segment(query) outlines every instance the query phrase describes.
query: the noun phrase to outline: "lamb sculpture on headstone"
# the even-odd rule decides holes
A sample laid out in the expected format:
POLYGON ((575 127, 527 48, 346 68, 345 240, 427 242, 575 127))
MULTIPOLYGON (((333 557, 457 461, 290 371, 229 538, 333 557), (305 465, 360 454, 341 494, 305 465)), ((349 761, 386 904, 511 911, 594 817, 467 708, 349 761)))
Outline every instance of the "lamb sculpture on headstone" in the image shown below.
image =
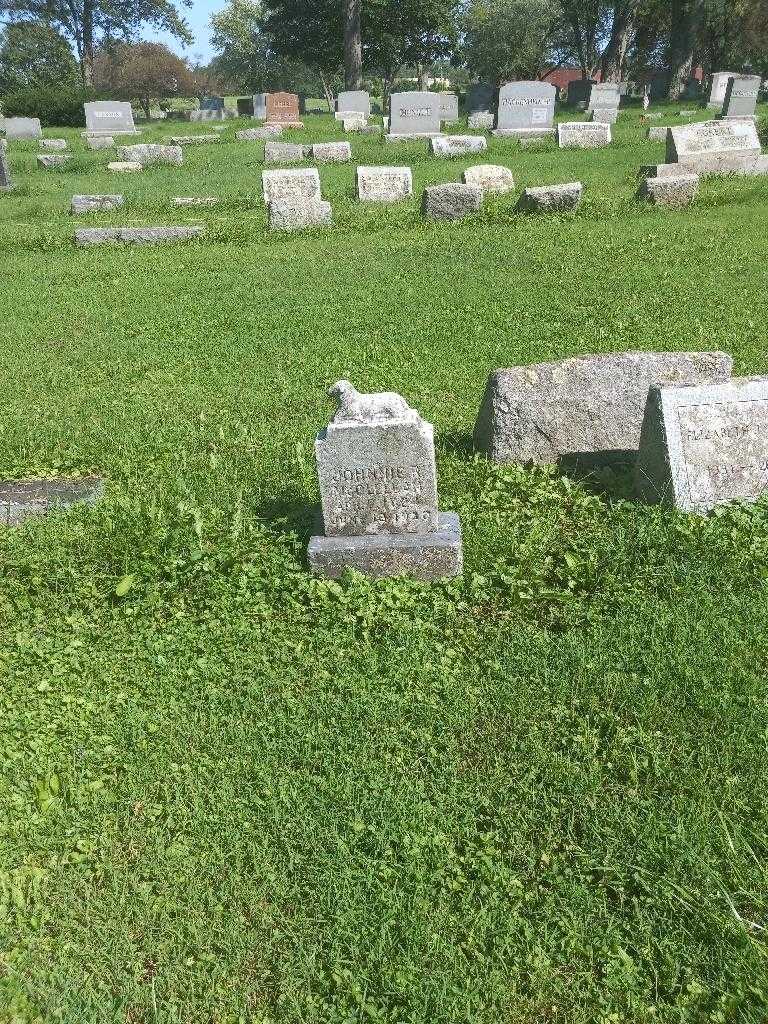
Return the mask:
POLYGON ((335 383, 329 390, 328 395, 338 399, 339 407, 333 418, 333 422, 367 422, 373 420, 397 418, 407 418, 413 416, 413 411, 404 399, 396 393, 392 392, 361 394, 346 379, 335 383))

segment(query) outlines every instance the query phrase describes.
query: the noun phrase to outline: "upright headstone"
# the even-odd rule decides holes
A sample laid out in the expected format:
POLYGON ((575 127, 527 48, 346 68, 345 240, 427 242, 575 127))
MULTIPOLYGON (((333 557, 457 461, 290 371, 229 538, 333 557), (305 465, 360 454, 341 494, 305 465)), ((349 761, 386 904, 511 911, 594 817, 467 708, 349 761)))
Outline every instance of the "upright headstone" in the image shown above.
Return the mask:
POLYGON ((736 75, 729 79, 727 86, 721 115, 723 119, 754 116, 761 83, 760 76, 736 75))
POLYGON ((455 514, 439 514, 433 428, 396 393, 360 394, 347 381, 339 381, 329 392, 339 400, 339 407, 329 425, 316 436, 315 449, 321 497, 323 534, 311 538, 307 556, 312 571, 328 578, 339 577, 348 567, 374 577, 408 574, 424 580, 460 575, 463 567, 459 519, 455 514))
POLYGON ((730 356, 721 352, 627 352, 576 357, 555 362, 495 370, 489 377, 475 427, 475 447, 488 453, 493 461, 505 463, 553 463, 564 457, 595 458, 608 462, 635 454, 638 447, 648 389, 653 383, 706 382, 728 380, 733 365, 730 356))
POLYGON ((459 100, 457 94, 450 92, 439 92, 441 121, 448 122, 456 122, 459 118, 459 100))
POLYGON ((267 116, 267 93, 253 94, 253 118, 259 120, 266 120, 267 116))
POLYGON ((620 83, 607 82, 605 83, 596 83, 591 87, 587 109, 593 116, 592 120, 606 123, 615 123, 617 117, 621 95, 620 83))
MULTIPOLYGON (((360 114, 367 119, 371 113, 371 105, 370 96, 368 92, 364 90, 347 90, 339 93, 336 100, 335 110, 338 115, 354 113, 360 114)), ((336 119, 344 119, 341 116, 336 119)))
POLYGON ((0 145, 0 191, 9 191, 12 187, 12 183, 9 164, 6 150, 4 146, 0 145))
POLYGON ((486 82, 477 82, 470 85, 467 98, 467 111, 468 115, 485 112, 494 112, 495 91, 493 86, 486 82))
POLYGON ((130 102, 102 101, 94 101, 84 103, 86 126, 86 135, 103 135, 112 136, 120 134, 137 134, 133 118, 132 108, 130 102))
POLYGON ((550 83, 535 81, 520 81, 506 84, 500 90, 498 103, 497 124, 494 136, 531 137, 553 135, 556 89, 550 83))
POLYGON ((224 102, 223 98, 215 96, 210 96, 201 98, 199 104, 201 110, 213 110, 217 111, 224 110, 224 102))
POLYGON ((394 166, 358 166, 356 174, 357 196, 360 201, 394 203, 412 196, 412 173, 410 168, 394 166))
POLYGON ((678 165, 678 171, 683 169, 696 173, 754 173, 762 159, 760 143, 754 122, 723 119, 670 127, 667 133, 666 148, 666 163, 678 165))
POLYGON ((393 93, 390 98, 390 115, 389 138, 426 138, 441 134, 440 105, 439 94, 423 91, 393 93))
POLYGON ((42 135, 41 121, 37 118, 21 117, 7 117, 2 122, 2 127, 8 140, 23 140, 40 139, 42 135))
POLYGON ((286 124, 299 123, 300 119, 298 95, 285 92, 267 93, 266 102, 267 121, 271 123, 282 123, 286 124))
POLYGON ((238 97, 236 101, 237 105, 237 111, 238 117, 253 117, 254 113, 253 97, 238 97))
POLYGON ((725 71, 713 73, 711 80, 709 96, 707 106, 710 109, 720 109, 723 105, 728 84, 730 78, 734 76, 734 72, 725 71))
POLYGON ((591 89, 595 82, 593 79, 577 79, 568 83, 567 94, 567 102, 569 106, 577 107, 588 104, 591 89))
POLYGON ((644 417, 635 479, 637 492, 648 502, 670 504, 687 511, 705 513, 719 505, 733 501, 754 501, 768 491, 768 377, 753 377, 712 384, 691 383, 674 386, 655 385, 650 388, 644 417))

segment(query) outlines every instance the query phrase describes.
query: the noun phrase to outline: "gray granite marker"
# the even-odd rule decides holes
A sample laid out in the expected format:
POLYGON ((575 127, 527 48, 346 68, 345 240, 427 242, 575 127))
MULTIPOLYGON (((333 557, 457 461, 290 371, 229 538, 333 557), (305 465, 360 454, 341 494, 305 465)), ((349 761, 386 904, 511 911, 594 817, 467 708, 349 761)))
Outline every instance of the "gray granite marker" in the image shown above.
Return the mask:
POLYGON ((556 89, 549 82, 519 81, 504 85, 499 93, 497 124, 493 134, 498 137, 536 137, 553 135, 556 89))
POLYGON ((330 203, 321 199, 277 199, 270 202, 268 209, 270 230, 300 230, 315 226, 324 226, 332 223, 332 211, 330 203))
POLYGON ((198 144, 221 143, 221 136, 217 134, 200 134, 198 135, 176 136, 170 138, 170 143, 174 146, 185 146, 198 144))
POLYGON ((115 145, 113 136, 86 136, 85 138, 86 144, 90 150, 95 151, 107 149, 112 147, 115 145))
POLYGON ((406 574, 425 580, 459 575, 462 570, 462 549, 458 516, 438 512, 433 428, 396 393, 360 394, 347 381, 339 381, 329 392, 339 400, 339 407, 329 425, 316 436, 315 449, 321 497, 323 534, 311 538, 307 556, 312 571, 326 577, 339 577, 347 567, 374 577, 406 574))
POLYGON ((76 215, 87 214, 95 212, 107 211, 118 208, 124 204, 124 196, 119 194, 111 195, 76 195, 72 197, 71 204, 71 214, 76 215))
POLYGON ((720 109, 723 105, 728 84, 730 78, 734 76, 734 72, 725 71, 723 72, 717 72, 712 75, 711 81, 710 92, 707 104, 708 109, 720 109))
POLYGON ((40 139, 42 136, 42 130, 39 118, 19 117, 7 117, 0 122, 0 124, 4 130, 6 139, 11 140, 25 140, 40 139))
POLYGON ((768 377, 738 378, 723 383, 670 386, 655 385, 650 388, 644 418, 635 478, 637 492, 648 502, 669 504, 690 512, 705 513, 720 505, 734 501, 755 501, 768 491, 768 377))
POLYGON ((721 116, 725 118, 740 117, 751 117, 755 115, 757 101, 761 84, 760 76, 736 75, 729 79, 726 90, 721 116))
POLYGON ((264 202, 267 206, 276 201, 287 200, 297 202, 322 199, 320 178, 317 168, 281 170, 266 170, 262 172, 262 182, 264 202))
POLYGON ((592 115, 592 121, 611 124, 616 122, 621 96, 621 90, 620 83, 607 82, 593 84, 590 91, 587 109, 592 115))
POLYGON ((6 150, 4 146, 0 146, 0 191, 8 191, 12 189, 12 182, 9 164, 6 150))
POLYGON ((422 91, 395 93, 390 97, 390 122, 388 140, 426 138, 441 134, 440 103, 438 94, 422 91))
POLYGON ((447 135, 430 138, 429 147, 433 155, 445 158, 450 158, 483 152, 487 151, 488 145, 485 136, 467 135, 447 135))
POLYGON ((512 172, 506 167, 496 165, 482 164, 469 167, 463 172, 462 179, 465 184, 481 188, 484 193, 504 194, 514 190, 515 184, 512 172))
POLYGON ((39 154, 36 159, 39 167, 46 169, 52 169, 64 166, 71 158, 69 155, 61 154, 39 154))
POLYGON ((51 138, 41 138, 39 141, 39 145, 42 150, 53 151, 65 151, 68 147, 67 139, 51 138))
POLYGON ((667 130, 668 130, 666 126, 652 126, 648 128, 646 137, 650 141, 662 142, 666 140, 667 130))
POLYGON ((235 133, 235 139, 238 141, 269 141, 282 136, 284 129, 282 125, 276 124, 261 127, 242 130, 235 133))
POLYGON ((488 453, 493 461, 505 463, 555 463, 562 457, 595 459, 603 463, 633 457, 640 443, 640 433, 649 386, 660 383, 727 381, 732 371, 732 358, 723 352, 627 352, 623 353, 583 356, 560 361, 495 370, 489 377, 474 431, 475 447, 488 453))
POLYGON ((267 112, 267 93, 253 94, 253 117, 257 120, 266 120, 267 112))
POLYGON ((562 122, 557 126, 558 136, 558 143, 560 148, 596 148, 609 145, 611 141, 611 128, 609 124, 590 122, 562 122))
POLYGON ((195 239, 205 235, 205 228, 201 226, 176 226, 172 227, 155 227, 133 228, 126 227, 108 228, 83 228, 75 231, 75 242, 80 247, 119 243, 142 245, 164 244, 195 239))
POLYGON ((450 92, 442 92, 438 94, 440 102, 440 117, 442 122, 452 123, 459 120, 459 100, 457 94, 450 92))
POLYGON ((475 130, 487 131, 493 128, 495 120, 494 114, 488 111, 476 111, 468 116, 468 128, 475 130))
POLYGON ((151 165, 161 164, 179 166, 183 163, 183 152, 180 146, 153 144, 141 144, 129 146, 117 146, 117 158, 122 161, 139 163, 144 167, 151 165))
POLYGON ((484 192, 480 187, 459 183, 450 183, 426 187, 423 194, 422 203, 422 216, 428 219, 454 221, 478 212, 482 206, 484 192))
POLYGON ((84 104, 86 127, 86 134, 110 135, 127 134, 139 134, 135 127, 131 105, 127 102, 103 101, 93 101, 84 104))
POLYGON ((358 166, 356 174, 357 196, 360 201, 389 203, 403 200, 412 196, 412 173, 410 168, 394 166, 358 166))
POLYGON ((311 146, 311 157, 318 163, 341 163, 350 161, 352 157, 351 144, 348 142, 336 142, 316 143, 311 146))
POLYGON ((681 207, 687 205, 693 201, 698 193, 700 179, 698 175, 692 174, 672 176, 650 177, 641 182, 638 190, 637 197, 648 201, 654 205, 660 205, 674 207, 681 207))
POLYGON ((366 119, 371 115, 371 105, 370 96, 368 92, 364 90, 347 90, 339 92, 335 103, 336 119, 343 120, 345 115, 352 114, 357 114, 366 119))
POLYGON ((517 212, 532 213, 562 212, 577 209, 582 197, 583 187, 581 182, 573 182, 564 184, 540 187, 529 187, 524 190, 516 206, 517 212))
POLYGON ((288 143, 273 141, 270 140, 265 143, 264 152, 264 160, 265 164, 277 163, 292 163, 304 161, 311 151, 311 146, 297 143, 288 143))
POLYGON ((18 525, 31 518, 46 515, 53 512, 62 511, 73 505, 81 503, 94 503, 103 496, 104 480, 97 476, 68 478, 64 477, 0 481, 0 525, 8 527, 18 525))
POLYGON ((751 167, 756 164, 762 152, 755 125, 750 121, 728 120, 713 120, 688 125, 671 127, 667 133, 666 164, 678 164, 678 172, 707 173, 748 173, 751 167))

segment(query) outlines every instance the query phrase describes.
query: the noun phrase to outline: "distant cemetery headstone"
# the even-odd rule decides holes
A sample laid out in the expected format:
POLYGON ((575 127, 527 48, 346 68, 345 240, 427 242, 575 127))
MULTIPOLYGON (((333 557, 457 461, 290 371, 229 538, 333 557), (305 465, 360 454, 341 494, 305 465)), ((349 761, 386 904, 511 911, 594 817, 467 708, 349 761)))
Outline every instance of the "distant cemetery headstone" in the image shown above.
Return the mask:
POLYGON ((496 370, 490 375, 475 427, 475 447, 488 453, 493 461, 505 463, 554 463, 565 456, 610 462, 633 455, 637 452, 648 389, 653 383, 706 382, 728 380, 732 369, 732 359, 723 352, 627 352, 623 353, 583 356, 554 362, 496 370))
POLYGON ((147 144, 117 147, 117 160, 139 163, 143 166, 162 164, 180 166, 183 162, 183 149, 177 145, 147 144))
POLYGON ((223 111, 225 106, 223 98, 219 97, 211 96, 209 97, 203 97, 200 101, 199 105, 201 110, 223 111))
POLYGON ((254 108, 253 97, 238 97, 236 101, 238 117, 254 117, 254 108))
POLYGON ((41 121, 37 118, 21 117, 7 117, 2 122, 2 126, 4 130, 6 139, 11 140, 23 140, 40 139, 42 135, 41 121))
POLYGON ((146 245, 165 244, 192 240, 205 235, 205 227, 200 225, 190 226, 88 228, 76 229, 75 234, 75 242, 78 247, 118 244, 146 245))
POLYGON ((373 577, 407 574, 425 580, 459 575, 462 570, 462 552, 459 520, 455 514, 439 514, 433 428, 398 393, 360 394, 346 381, 340 381, 329 391, 340 403, 331 423, 316 436, 315 449, 321 499, 323 534, 311 538, 308 549, 308 562, 313 572, 334 579, 349 567, 373 577))
POLYGON ((370 94, 364 90, 347 90, 339 93, 337 97, 335 109, 338 114, 351 113, 356 113, 360 114, 366 118, 370 117, 371 109, 370 94))
POLYGON ((484 136, 470 135, 446 135, 431 138, 429 146, 433 155, 450 158, 474 153, 485 152, 489 146, 484 136))
POLYGON ((463 183, 479 187, 484 193, 505 194, 514 190, 515 184, 512 172, 507 167, 496 165, 481 164, 469 167, 464 170, 462 177, 463 183))
POLYGON ((86 144, 90 150, 94 151, 111 148, 114 144, 114 138, 111 136, 103 135, 86 135, 85 140, 86 144))
POLYGON ((768 376, 732 380, 724 383, 669 386, 655 385, 650 388, 644 418, 635 479, 637 491, 648 502, 670 504, 687 511, 705 513, 719 505, 737 500, 753 502, 768 491, 768 376))
POLYGON ((459 118, 459 100, 457 94, 450 92, 439 92, 441 121, 450 122, 456 122, 459 118))
POLYGON ((567 103, 571 106, 577 107, 581 104, 587 104, 592 86, 597 83, 591 79, 577 79, 568 83, 567 94, 567 103))
POLYGON ((470 115, 475 113, 486 112, 492 112, 494 109, 495 91, 491 84, 484 82, 477 82, 470 85, 467 100, 467 111, 470 115))
POLYGON ((761 84, 760 76, 736 75, 728 80, 721 116, 725 118, 751 117, 755 115, 757 101, 761 84))
POLYGON ((611 144, 611 125, 601 122, 562 122, 557 127, 559 148, 596 148, 611 144))
POLYGON ((332 208, 329 202, 319 199, 294 200, 273 200, 268 207, 269 225, 271 230, 300 230, 311 227, 328 225, 332 223, 332 208))
POLYGON ((322 199, 320 178, 317 168, 310 169, 274 170, 266 170, 262 172, 263 197, 265 205, 269 206, 272 202, 285 200, 298 201, 322 199))
POLYGON ((439 94, 423 91, 393 93, 390 98, 390 120, 389 133, 390 137, 425 138, 441 134, 440 103, 439 94))
POLYGON ((493 135, 518 137, 548 135, 553 133, 556 91, 554 86, 547 82, 520 81, 506 84, 500 89, 498 102, 497 125, 493 135))
POLYGON ((71 214, 76 215, 87 214, 95 212, 101 212, 116 209, 124 204, 124 196, 120 194, 113 194, 109 195, 73 195, 71 202, 71 214))
POLYGON ((357 196, 360 201, 377 202, 396 202, 412 196, 412 173, 410 168, 394 166, 358 166, 356 175, 357 189, 357 196))
POLYGON ((587 109, 593 115, 592 120, 607 123, 615 123, 618 113, 621 96, 621 83, 607 82, 593 84, 590 91, 587 109))
POLYGON ((267 93, 253 94, 253 117, 258 120, 266 120, 267 114, 267 93))
POLYGON ((267 121, 274 123, 296 123, 300 120, 298 94, 284 92, 267 93, 266 102, 267 121))
POLYGON ((667 133, 666 150, 666 162, 696 173, 751 173, 764 161, 756 128, 753 122, 732 119, 699 122, 688 125, 670 127, 667 133))
POLYGON ((137 134, 134 122, 131 104, 127 102, 105 101, 94 101, 84 103, 87 134, 104 135, 113 136, 117 134, 137 134))
POLYGON ((711 80, 710 91, 707 107, 710 109, 720 109, 723 105, 729 80, 735 73, 727 71, 713 73, 711 80))
POLYGON ((6 149, 4 146, 0 146, 0 191, 6 191, 12 189, 12 182, 6 149))

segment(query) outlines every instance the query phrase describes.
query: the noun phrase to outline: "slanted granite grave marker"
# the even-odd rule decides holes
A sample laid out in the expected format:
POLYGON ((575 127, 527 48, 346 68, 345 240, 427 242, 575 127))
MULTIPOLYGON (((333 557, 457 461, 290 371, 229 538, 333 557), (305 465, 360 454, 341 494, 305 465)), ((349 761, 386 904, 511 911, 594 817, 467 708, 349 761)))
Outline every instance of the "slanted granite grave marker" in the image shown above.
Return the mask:
POLYGON ((112 136, 122 134, 138 134, 134 122, 131 104, 127 102, 105 101, 94 101, 84 103, 86 126, 86 135, 105 135, 112 136))
POLYGON ((649 387, 654 383, 707 382, 728 380, 732 369, 732 358, 724 352, 629 352, 583 356, 560 361, 495 370, 489 377, 474 431, 475 447, 488 453, 494 462, 553 463, 564 457, 609 462, 631 459, 639 446, 641 426, 649 387))
POLYGON ((728 80, 721 117, 723 118, 754 117, 761 83, 760 76, 736 75, 728 80))
POLYGON ((106 211, 116 209, 124 204, 124 196, 120 194, 114 194, 110 195, 73 195, 71 202, 71 214, 78 215, 106 211))
POLYGON ((438 94, 427 92, 412 91, 391 94, 390 103, 390 120, 388 140, 427 138, 441 134, 440 103, 438 94))
POLYGON ((409 167, 383 166, 358 166, 356 175, 357 189, 357 196, 360 201, 377 202, 396 202, 412 196, 412 173, 409 167))
POLYGON ((312 572, 335 579, 349 567, 373 577, 407 574, 424 580, 460 575, 462 568, 462 551, 459 519, 454 513, 439 514, 433 428, 396 393, 360 394, 346 381, 339 381, 329 392, 339 400, 339 407, 329 425, 316 436, 315 448, 322 507, 323 535, 311 537, 307 557, 312 572))
POLYGON ((179 166, 183 163, 183 151, 180 145, 147 144, 137 145, 117 147, 117 155, 119 160, 123 161, 140 163, 143 167, 152 165, 161 164, 179 166))
POLYGON ((262 180, 264 203, 268 206, 272 201, 287 200, 317 200, 322 199, 320 177, 316 167, 306 169, 282 170, 270 170, 262 172, 262 180))
POLYGON ((512 172, 504 166, 482 164, 469 167, 462 174, 463 183, 481 188, 484 193, 505 194, 514 190, 515 184, 512 172))
POLYGON ((685 170, 695 173, 755 173, 761 162, 761 147, 754 122, 731 119, 700 122, 688 125, 670 127, 667 134, 666 149, 666 164, 676 164, 679 171, 685 170))
POLYGON ((600 122, 561 122, 557 127, 559 148, 596 148, 609 145, 611 141, 611 125, 600 122))
POLYGON ((651 386, 647 400, 635 476, 636 490, 647 502, 670 504, 687 511, 705 513, 722 504, 737 500, 754 502, 768 490, 768 377, 752 377, 711 384, 693 383, 676 386, 651 386))
POLYGON ((493 134, 500 137, 533 137, 553 135, 556 89, 548 82, 520 81, 506 84, 500 90, 498 103, 497 124, 493 134))
POLYGON ((459 100, 457 94, 450 92, 439 92, 441 121, 448 123, 458 121, 459 117, 459 100))

